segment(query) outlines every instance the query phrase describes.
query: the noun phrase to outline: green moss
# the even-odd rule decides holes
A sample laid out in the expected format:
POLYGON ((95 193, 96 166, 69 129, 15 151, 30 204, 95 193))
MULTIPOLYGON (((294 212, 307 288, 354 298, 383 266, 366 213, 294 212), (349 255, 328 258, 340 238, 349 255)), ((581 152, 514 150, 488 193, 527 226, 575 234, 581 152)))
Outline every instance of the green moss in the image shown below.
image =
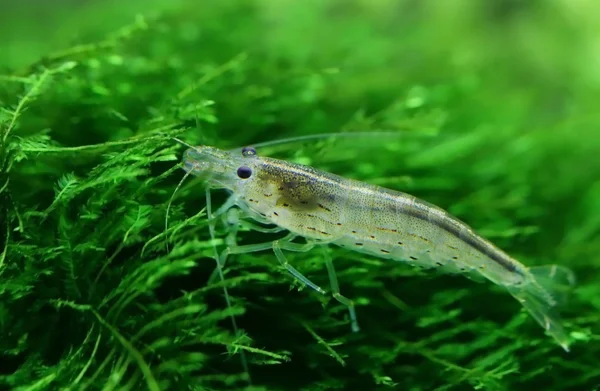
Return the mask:
MULTIPOLYGON (((0 23, 23 33, 22 38, 0 36, 3 72, 0 76, 0 385, 13 390, 260 390, 465 390, 593 390, 600 382, 599 359, 600 288, 597 271, 600 266, 600 116, 597 111, 598 70, 594 65, 597 5, 572 6, 567 2, 513 2, 305 1, 157 2, 93 2, 74 8, 65 2, 44 11, 46 25, 24 10, 11 9, 0 23), (301 142, 259 151, 410 193, 444 207, 528 266, 555 263, 573 268, 580 280, 562 316, 574 342, 571 353, 564 353, 506 292, 489 284, 477 284, 465 278, 422 273, 405 266, 332 249, 342 293, 356 302, 361 332, 351 334, 346 309, 331 298, 297 286, 268 252, 231 257, 225 269, 225 283, 208 279, 214 268, 213 245, 222 246, 226 230, 220 229, 214 244, 208 233, 203 184, 187 180, 173 198, 165 232, 166 207, 183 173, 178 164, 183 150, 170 137, 226 148, 279 138, 340 131, 374 132, 384 130, 398 135, 301 142), (245 351, 253 386, 249 386, 239 357, 245 351), (222 286, 227 286, 233 305, 225 305, 222 286), (235 334, 230 318, 233 314, 241 331, 235 334)), ((289 255, 290 261, 319 286, 328 287, 327 272, 318 252, 289 255)), ((244 242, 265 241, 265 235, 244 231, 244 242)), ((225 196, 216 192, 215 204, 225 196)))

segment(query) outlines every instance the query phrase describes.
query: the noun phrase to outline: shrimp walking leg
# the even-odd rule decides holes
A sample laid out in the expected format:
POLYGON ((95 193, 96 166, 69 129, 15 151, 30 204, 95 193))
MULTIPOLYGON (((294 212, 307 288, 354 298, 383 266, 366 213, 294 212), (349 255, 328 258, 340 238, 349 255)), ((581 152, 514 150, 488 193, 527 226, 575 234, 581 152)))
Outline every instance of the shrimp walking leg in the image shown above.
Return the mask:
POLYGON ((261 243, 245 245, 237 245, 228 247, 222 251, 219 257, 219 262, 222 268, 226 262, 229 255, 242 254, 250 253, 268 250, 272 248, 274 242, 264 242, 266 243, 261 243))
POLYGON ((233 246, 237 244, 237 236, 239 229, 240 224, 239 221, 239 217, 238 210, 234 208, 230 208, 227 213, 223 214, 223 222, 225 226, 229 228, 229 231, 225 239, 226 246, 233 246))
MULTIPOLYGON (((219 263, 209 278, 208 283, 213 283, 218 276, 219 278, 219 270, 224 267, 229 256, 230 255, 249 253, 268 250, 272 248, 273 242, 271 241, 262 243, 243 245, 237 245, 237 234, 238 230, 236 225, 227 236, 225 240, 227 247, 219 254, 218 261, 219 263)), ((294 234, 290 233, 280 240, 291 241, 295 236, 294 234)), ((270 232, 279 232, 284 230, 276 226, 277 230, 269 231, 270 232)))
MULTIPOLYGON (((231 195, 212 215, 213 217, 217 217, 223 214, 226 214, 232 207, 238 203, 238 197, 234 195, 231 195)), ((207 201, 209 201, 211 196, 207 196, 207 201)), ((206 193, 209 194, 209 188, 206 193)))
MULTIPOLYGON (((220 267, 223 267, 229 255, 250 253, 255 252, 263 251, 267 250, 272 249, 274 241, 270 241, 268 242, 260 243, 244 245, 240 245, 234 244, 229 246, 220 254, 219 259, 220 267)), ((278 241, 290 241, 294 239, 295 235, 291 233, 290 233, 278 241)))
POLYGON ((218 258, 218 263, 219 263, 209 278, 208 281, 209 284, 213 282, 219 275, 219 270, 222 270, 227 260, 230 255, 241 254, 263 251, 267 250, 272 249, 272 242, 264 242, 266 243, 261 243, 245 245, 230 245, 223 250, 220 254, 218 258))
POLYGON ((308 251, 314 247, 314 243, 310 242, 305 244, 291 243, 295 236, 292 232, 283 238, 275 241, 254 244, 229 246, 220 254, 219 259, 220 269, 224 266, 229 255, 257 252, 272 249, 283 267, 298 280, 320 293, 325 295, 325 291, 300 273, 300 272, 291 266, 282 252, 282 248, 289 251, 302 252, 308 251))
POLYGON ((222 214, 222 220, 224 225, 229 227, 233 231, 233 235, 231 231, 228 236, 236 236, 237 231, 240 226, 251 230, 263 233, 276 233, 286 230, 283 228, 278 226, 270 227, 264 227, 253 222, 247 220, 247 218, 251 218, 256 221, 255 216, 249 215, 246 211, 233 207, 226 211, 227 212, 222 214))
POLYGON ((278 226, 272 227, 263 227, 259 225, 243 220, 241 220, 238 224, 242 226, 251 229, 251 230, 263 233, 276 233, 284 231, 285 229, 278 226))
POLYGON ((357 333, 360 329, 357 320, 357 318, 353 301, 340 294, 340 291, 336 273, 334 267, 330 254, 323 250, 324 257, 326 264, 327 269, 330 282, 330 286, 332 291, 332 296, 339 302, 344 305, 348 308, 351 324, 352 331, 357 333))
POLYGON ((237 235, 240 228, 245 228, 254 231, 264 233, 278 233, 284 231, 285 229, 278 226, 270 227, 264 227, 244 219, 246 216, 236 208, 232 208, 223 215, 223 224, 227 227, 229 231, 226 237, 226 246, 233 247, 237 245, 237 235))
MULTIPOLYGON (((322 294, 326 294, 324 290, 312 282, 289 264, 282 251, 282 248, 288 251, 304 252, 308 251, 314 247, 315 243, 310 241, 305 244, 292 243, 288 241, 281 244, 276 240, 273 244, 273 249, 280 263, 298 280, 322 294)), ((331 287, 333 298, 348 308, 350 317, 352 330, 357 333, 359 329, 357 318, 353 301, 341 295, 335 269, 331 258, 327 252, 323 251, 331 287)))
MULTIPOLYGON (((279 240, 275 240, 272 245, 272 248, 277 258, 283 267, 295 278, 301 282, 305 285, 313 289, 322 294, 325 294, 325 291, 306 277, 300 273, 297 269, 290 265, 287 259, 284 255, 281 248, 281 244, 279 240)), ((303 251, 307 251, 315 245, 311 243, 307 243, 305 246, 309 249, 303 251)), ((297 247, 295 251, 300 251, 297 247)), ((294 244, 289 242, 286 244, 294 244)))

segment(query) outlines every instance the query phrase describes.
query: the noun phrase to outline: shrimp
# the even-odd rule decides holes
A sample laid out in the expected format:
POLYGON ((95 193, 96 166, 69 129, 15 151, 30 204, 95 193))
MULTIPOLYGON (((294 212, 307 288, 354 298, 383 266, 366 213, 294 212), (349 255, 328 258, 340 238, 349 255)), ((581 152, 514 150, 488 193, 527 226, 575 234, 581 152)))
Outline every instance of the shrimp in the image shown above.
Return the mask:
MULTIPOLYGON (((288 235, 281 239, 265 243, 238 246, 235 242, 235 231, 226 239, 227 247, 217 258, 221 268, 229 255, 271 250, 284 268, 295 278, 323 295, 325 290, 315 284, 290 265, 283 251, 306 252, 318 246, 333 245, 380 258, 417 265, 426 269, 439 269, 444 272, 486 279, 506 289, 565 351, 569 351, 569 339, 555 310, 560 294, 575 283, 574 275, 568 268, 556 265, 539 266, 528 268, 473 231, 469 226, 438 207, 408 194, 346 178, 303 165, 257 155, 255 147, 248 147, 227 151, 208 146, 192 147, 178 140, 189 147, 184 153, 183 167, 187 174, 206 178, 208 183, 207 196, 210 188, 228 189, 231 197, 214 213, 236 222, 243 218, 274 226, 270 229, 250 222, 252 228, 264 232, 289 231, 288 235), (305 244, 293 242, 296 237, 305 238, 305 244), (231 210, 239 210, 240 214, 231 214, 231 210)), ((324 253, 333 297, 348 308, 353 332, 359 329, 353 301, 341 295, 332 260, 324 253)))

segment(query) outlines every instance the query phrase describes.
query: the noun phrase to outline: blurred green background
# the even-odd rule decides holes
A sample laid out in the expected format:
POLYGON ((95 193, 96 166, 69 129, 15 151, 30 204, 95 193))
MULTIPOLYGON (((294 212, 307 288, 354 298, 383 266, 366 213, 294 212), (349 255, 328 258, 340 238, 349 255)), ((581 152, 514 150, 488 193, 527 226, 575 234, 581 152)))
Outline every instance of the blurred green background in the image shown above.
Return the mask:
MULTIPOLYGON (((430 0, 260 0, 34 1, 0 2, 0 144, 3 249, 0 265, 0 386, 15 390, 471 390, 596 390, 599 386, 600 250, 600 4, 591 0, 520 1, 430 0), (206 282, 215 264, 205 215, 199 213, 205 205, 202 184, 191 180, 182 185, 170 208, 169 250, 164 247, 167 204, 184 172, 176 166, 183 150, 163 134, 176 135, 190 143, 229 148, 273 139, 329 132, 372 132, 381 130, 396 132, 397 138, 369 137, 301 143, 273 153, 346 176, 404 191, 443 207, 528 266, 555 263, 573 268, 579 283, 561 314, 574 343, 570 354, 562 351, 508 294, 490 284, 478 284, 461 277, 436 275, 332 248, 343 294, 356 301, 361 333, 351 334, 344 307, 330 298, 296 287, 269 252, 231 257, 225 279, 234 305, 226 307, 220 282, 206 282), (248 362, 251 386, 239 358, 242 349, 248 362), (243 336, 233 332, 229 316, 234 314, 243 336)), ((328 287, 326 269, 317 252, 289 255, 295 266, 319 285, 328 287)), ((244 233, 247 243, 266 240, 262 234, 244 233)), ((217 191, 215 204, 225 198, 217 191)))

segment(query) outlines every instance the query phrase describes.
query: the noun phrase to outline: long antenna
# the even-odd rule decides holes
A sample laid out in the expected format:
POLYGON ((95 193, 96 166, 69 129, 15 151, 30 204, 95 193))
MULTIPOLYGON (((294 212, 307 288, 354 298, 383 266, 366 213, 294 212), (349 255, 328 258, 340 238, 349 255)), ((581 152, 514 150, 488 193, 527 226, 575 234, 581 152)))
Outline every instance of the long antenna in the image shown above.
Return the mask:
MULTIPOLYGON (((402 132, 394 131, 365 131, 361 132, 333 132, 316 134, 312 135, 298 136, 250 144, 255 147, 263 147, 310 140, 314 140, 323 139, 331 137, 340 138, 365 137, 384 137, 399 136, 402 132)), ((171 137, 169 138, 180 144, 189 148, 196 149, 198 148, 175 137, 171 137)), ((232 150, 238 149, 236 147, 232 150)), ((424 135, 423 133, 418 135, 424 135)))
POLYGON ((168 221, 171 205, 177 192, 187 178, 192 172, 193 171, 187 171, 176 187, 169 200, 166 211, 165 220, 165 242, 167 254, 169 252, 169 248, 168 227, 168 221))
POLYGON ((276 145, 316 139, 322 139, 332 137, 362 137, 370 136, 368 137, 381 136, 389 136, 398 135, 398 132, 390 131, 375 131, 371 132, 348 132, 336 133, 332 132, 328 133, 323 133, 311 135, 299 136, 291 137, 275 140, 252 144, 252 146, 256 147, 260 147, 276 145))
POLYGON ((175 137, 169 137, 176 142, 189 148, 196 149, 198 148, 192 145, 185 142, 175 137))

